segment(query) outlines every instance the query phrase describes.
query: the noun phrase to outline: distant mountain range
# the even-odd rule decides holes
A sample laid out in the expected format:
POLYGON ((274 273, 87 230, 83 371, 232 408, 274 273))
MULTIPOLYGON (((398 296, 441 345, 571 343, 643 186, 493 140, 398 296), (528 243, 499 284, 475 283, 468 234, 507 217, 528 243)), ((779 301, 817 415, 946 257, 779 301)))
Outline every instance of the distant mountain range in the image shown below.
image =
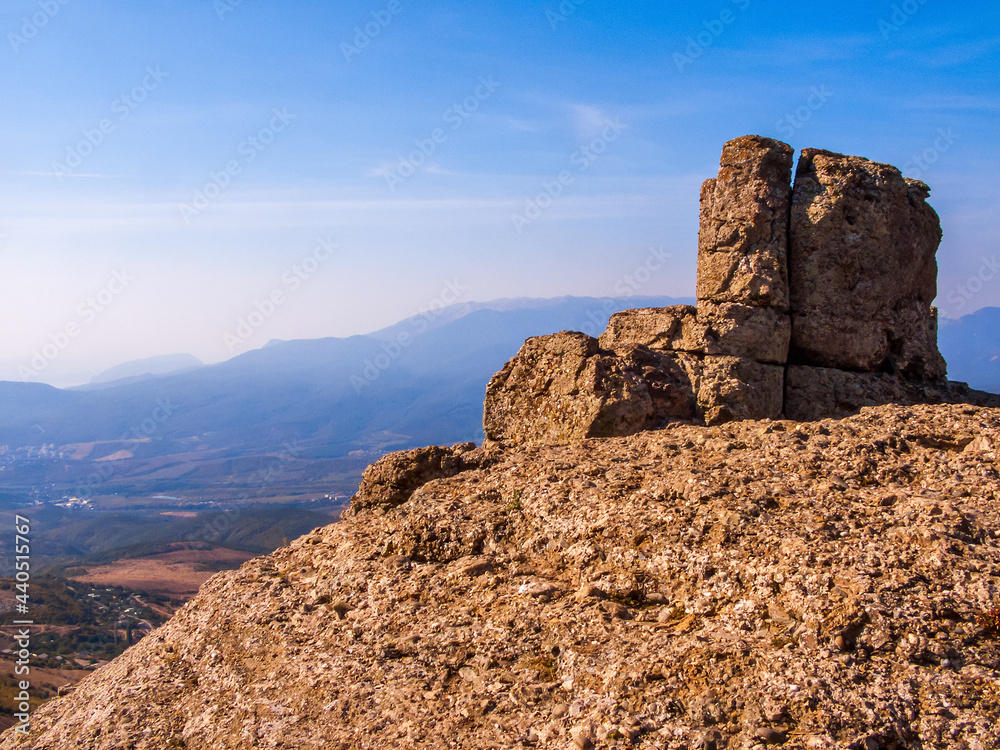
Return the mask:
POLYGON ((82 388, 112 384, 122 385, 126 381, 133 381, 190 370, 203 366, 202 362, 192 355, 188 354, 175 354, 173 355, 163 355, 129 362, 115 366, 99 374, 90 380, 90 385, 82 388))
MULTIPOLYGON (((568 329, 598 335, 613 312, 634 307, 661 306, 691 301, 660 297, 596 298, 566 297, 546 300, 522 299, 462 304, 414 317, 364 336, 275 342, 217 365, 205 366, 186 355, 156 358, 113 368, 82 389, 60 390, 43 384, 0 382, 0 444, 21 447, 110 441, 105 449, 110 456, 121 449, 121 439, 137 441, 131 450, 139 458, 190 450, 194 439, 200 449, 223 449, 231 453, 262 452, 295 442, 313 458, 344 456, 357 449, 398 447, 481 439, 481 409, 486 384, 528 337, 568 329)), ((949 377, 982 389, 1000 391, 1000 308, 986 308, 961 319, 941 321, 940 346, 949 364, 949 377)), ((88 458, 102 458, 100 444, 88 458)))
POLYGON ((35 383, 0 382, 0 445, 19 446, 66 445, 110 440, 94 448, 89 460, 117 454, 123 438, 138 442, 129 448, 137 458, 191 451, 194 438, 199 450, 225 450, 231 454, 266 452, 294 442, 311 458, 342 456, 359 449, 383 449, 481 438, 481 413, 486 384, 528 337, 566 329, 581 330, 598 335, 612 313, 623 309, 688 302, 666 297, 589 298, 566 297, 546 300, 516 299, 458 305, 418 315, 371 334, 340 338, 274 342, 219 364, 198 367, 196 359, 165 358, 167 366, 185 368, 169 375, 153 375, 148 360, 111 369, 98 378, 121 376, 116 381, 66 390, 35 383))
POLYGON ((948 365, 948 374, 951 379, 966 382, 977 389, 1000 393, 1000 308, 988 307, 956 320, 941 319, 939 331, 939 348, 948 365))

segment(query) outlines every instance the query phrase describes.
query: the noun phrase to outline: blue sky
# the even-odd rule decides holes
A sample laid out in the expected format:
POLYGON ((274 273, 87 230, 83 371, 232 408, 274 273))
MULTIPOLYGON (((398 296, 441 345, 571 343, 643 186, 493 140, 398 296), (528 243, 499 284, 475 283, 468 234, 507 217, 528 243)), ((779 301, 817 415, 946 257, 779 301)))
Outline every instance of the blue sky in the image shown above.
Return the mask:
POLYGON ((692 296, 694 288, 699 184, 715 173, 723 142, 749 132, 889 162, 928 182, 946 234, 939 255, 941 313, 955 317, 1000 302, 998 160, 1000 10, 994 2, 815 3, 726 0, 693 3, 368 1, 269 3, 258 0, 150 0, 140 4, 106 0, 8 0, 0 13, 0 92, 5 110, 0 126, 0 379, 23 380, 23 367, 47 346, 49 355, 30 379, 68 386, 120 361, 181 351, 215 362, 277 339, 365 333, 444 301, 524 296, 609 295, 655 252, 670 258, 636 293, 692 296))

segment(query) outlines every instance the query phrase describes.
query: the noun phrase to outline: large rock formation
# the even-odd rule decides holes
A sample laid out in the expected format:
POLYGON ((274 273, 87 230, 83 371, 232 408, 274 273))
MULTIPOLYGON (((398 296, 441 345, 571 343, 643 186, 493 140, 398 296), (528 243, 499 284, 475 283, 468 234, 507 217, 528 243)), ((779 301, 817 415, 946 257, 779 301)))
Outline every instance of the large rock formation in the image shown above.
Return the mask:
POLYGON ((747 135, 724 145, 718 176, 702 185, 696 305, 630 310, 615 314, 600 339, 579 338, 572 352, 558 343, 571 334, 533 339, 488 386, 484 421, 487 438, 502 445, 628 434, 691 418, 713 425, 735 419, 779 418, 812 419, 846 415, 865 405, 956 401, 1000 405, 1000 398, 945 381, 945 364, 937 349, 935 253, 942 235, 937 215, 925 201, 930 190, 924 183, 905 179, 896 168, 859 158, 810 149, 803 151, 792 187, 792 149, 782 142, 747 135), (578 347, 586 349, 587 368, 578 347))
POLYGON ((692 358, 668 358, 645 347, 623 346, 615 353, 600 349, 598 340, 581 333, 563 332, 558 334, 529 339, 516 357, 494 376, 487 389, 484 412, 484 429, 491 439, 502 444, 518 442, 548 444, 590 437, 625 435, 659 427, 667 414, 678 420, 695 418, 695 388, 690 379, 698 367, 692 358))
POLYGON ((697 291, 697 300, 711 304, 727 303, 776 308, 787 312, 789 301, 787 265, 789 200, 793 150, 786 144, 756 136, 744 136, 724 145, 718 176, 705 182, 702 186, 697 291))
POLYGON ((936 212, 925 202, 930 189, 923 183, 905 179, 896 167, 808 148, 801 154, 796 176, 791 221, 792 252, 789 267, 793 328, 789 359, 796 364, 838 368, 852 371, 898 373, 910 380, 937 380, 945 376, 945 364, 937 349, 936 316, 931 304, 936 295, 937 268, 935 256, 942 234, 936 212))
MULTIPOLYGON (((0 750, 251 750, 524 749, 551 750, 744 750, 779 745, 787 750, 989 750, 1000 747, 1000 633, 994 609, 1000 599, 1000 411, 962 406, 882 406, 844 420, 806 423, 744 421, 715 427, 683 425, 626 437, 508 450, 486 465, 418 485, 417 454, 387 457, 370 469, 350 517, 213 579, 167 624, 33 715, 31 737, 23 740, 11 729, 0 738, 0 750)), ((456 468, 438 453, 426 455, 427 463, 456 468)))

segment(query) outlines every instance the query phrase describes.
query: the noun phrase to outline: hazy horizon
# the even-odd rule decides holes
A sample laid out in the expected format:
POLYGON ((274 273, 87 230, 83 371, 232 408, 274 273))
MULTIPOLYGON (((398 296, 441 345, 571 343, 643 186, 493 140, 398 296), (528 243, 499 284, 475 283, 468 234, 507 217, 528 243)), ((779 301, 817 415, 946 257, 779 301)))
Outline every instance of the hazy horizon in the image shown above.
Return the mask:
MULTIPOLYGON (((411 319, 431 324, 446 322, 453 317, 442 313, 446 311, 467 308, 479 308, 508 309, 510 304, 495 307, 496 303, 514 303, 525 301, 553 301, 574 297, 578 299, 620 299, 634 296, 638 305, 651 297, 667 297, 671 295, 653 295, 637 294, 624 296, 613 294, 598 298, 580 295, 567 295, 549 298, 499 298, 491 300, 464 300, 450 305, 436 299, 429 307, 375 329, 368 329, 339 336, 308 337, 308 341, 326 338, 343 338, 376 334, 411 319)), ((195 356, 190 352, 181 350, 155 354, 150 356, 117 361, 96 371, 75 373, 54 381, 46 377, 46 372, 40 377, 34 377, 25 382, 37 382, 59 388, 70 388, 93 384, 95 379, 120 366, 162 358, 195 356)), ((208 366, 222 363, 247 352, 290 341, 307 340, 305 336, 289 339, 274 338, 261 341, 252 346, 239 346, 234 353, 211 360, 200 360, 200 366, 208 366)), ((240 337, 249 332, 252 339, 255 330, 251 324, 257 320, 252 312, 242 326, 236 326, 230 334, 240 341, 240 337)), ((594 307, 592 320, 582 319, 579 324, 592 326, 602 314, 605 320, 608 315, 599 307, 594 307)), ((674 299, 694 301, 693 294, 674 299)), ((12 378, 7 381, 22 382, 23 378, 12 378)))
POLYGON ((633 294, 693 296, 700 183, 715 174, 723 142, 752 132, 786 141, 796 149, 819 147, 891 163, 928 183, 946 235, 938 255, 940 314, 954 318, 1000 303, 996 129, 1000 11, 994 4, 847 3, 826 7, 730 0, 665 9, 657 2, 622 4, 598 0, 471 6, 448 0, 413 7, 404 0, 272 7, 245 0, 191 0, 136 6, 14 0, 0 14, 5 46, 0 85, 11 105, 2 125, 0 216, 0 379, 77 385, 115 364, 160 355, 187 352, 210 364, 277 340, 371 333, 437 303, 520 297, 609 296, 652 257, 664 259, 633 294), (39 369, 30 363, 45 348, 57 353, 39 369))
MULTIPOLYGON (((188 351, 172 351, 153 355, 114 362, 108 366, 92 372, 82 372, 53 381, 45 377, 33 378, 29 382, 37 382, 63 389, 91 385, 101 376, 121 366, 161 358, 194 356, 188 351)), ((382 329, 390 328, 411 318, 433 321, 438 320, 439 311, 451 308, 490 306, 495 303, 522 300, 540 301, 562 299, 567 297, 592 298, 579 295, 565 295, 557 298, 500 298, 492 300, 470 300, 443 306, 437 305, 376 329, 360 331, 337 337, 315 337, 315 339, 326 338, 344 338, 352 336, 364 336, 379 333, 382 329)), ((200 360, 199 366, 209 366, 225 362, 244 353, 276 344, 299 339, 269 339, 226 356, 213 360, 200 360)), ((637 304, 642 304, 644 300, 651 296, 672 296, 635 294, 637 304)), ((685 295, 674 299, 694 301, 694 295, 685 295)), ((618 295, 606 295, 601 298, 623 299, 618 295)), ((968 315, 985 308, 978 308, 963 314, 968 315)), ((589 323, 592 324, 596 321, 596 315, 589 323)), ((594 313, 600 312, 600 308, 595 308, 594 313)), ((582 323, 588 323, 585 319, 582 323)))

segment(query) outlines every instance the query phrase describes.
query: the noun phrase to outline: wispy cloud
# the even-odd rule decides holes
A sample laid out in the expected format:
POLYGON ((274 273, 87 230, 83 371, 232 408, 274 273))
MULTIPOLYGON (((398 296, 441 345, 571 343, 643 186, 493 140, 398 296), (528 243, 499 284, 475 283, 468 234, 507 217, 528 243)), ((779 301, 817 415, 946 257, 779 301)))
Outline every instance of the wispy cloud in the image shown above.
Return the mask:
POLYGON ((459 172, 447 169, 442 167, 436 163, 429 163, 424 166, 423 171, 429 174, 448 176, 456 176, 460 174, 459 172))
POLYGON ((385 162, 364 172, 364 176, 369 178, 380 177, 385 177, 393 173, 396 165, 390 162, 385 162))
MULTIPOLYGON (((376 198, 347 198, 333 199, 292 191, 269 191, 218 204, 200 225, 204 231, 352 226, 415 225, 441 226, 506 223, 510 213, 523 207, 524 185, 546 176, 519 176, 499 179, 487 174, 480 179, 494 186, 490 197, 376 198)), ((162 238, 164 231, 191 239, 190 229, 178 218, 176 203, 163 201, 118 202, 77 200, 44 205, 27 201, 6 204, 2 227, 24 236, 56 238, 82 232, 99 232, 104 238, 112 234, 153 232, 162 238)), ((626 216, 655 216, 662 213, 662 205, 673 205, 696 194, 702 175, 686 175, 669 178, 607 178, 596 182, 586 194, 565 197, 550 215, 565 218, 588 218, 626 216)))
POLYGON ((525 132, 536 133, 543 129, 541 126, 523 119, 507 116, 502 118, 504 124, 508 130, 519 132, 525 132))
POLYGON ((581 140, 589 140, 599 135, 606 127, 611 117, 609 113, 603 109, 589 104, 572 104, 569 108, 574 129, 581 140))
POLYGON ((90 173, 77 173, 71 172, 59 173, 51 171, 4 171, 3 174, 9 175, 20 176, 68 178, 88 178, 101 179, 119 177, 117 175, 90 173))
MULTIPOLYGON (((429 162, 412 168, 415 170, 413 171, 428 174, 447 176, 456 176, 460 174, 459 172, 447 169, 442 167, 436 162, 429 162)), ((397 163, 385 162, 371 169, 364 173, 365 176, 371 178, 385 178, 396 173, 397 163)))

